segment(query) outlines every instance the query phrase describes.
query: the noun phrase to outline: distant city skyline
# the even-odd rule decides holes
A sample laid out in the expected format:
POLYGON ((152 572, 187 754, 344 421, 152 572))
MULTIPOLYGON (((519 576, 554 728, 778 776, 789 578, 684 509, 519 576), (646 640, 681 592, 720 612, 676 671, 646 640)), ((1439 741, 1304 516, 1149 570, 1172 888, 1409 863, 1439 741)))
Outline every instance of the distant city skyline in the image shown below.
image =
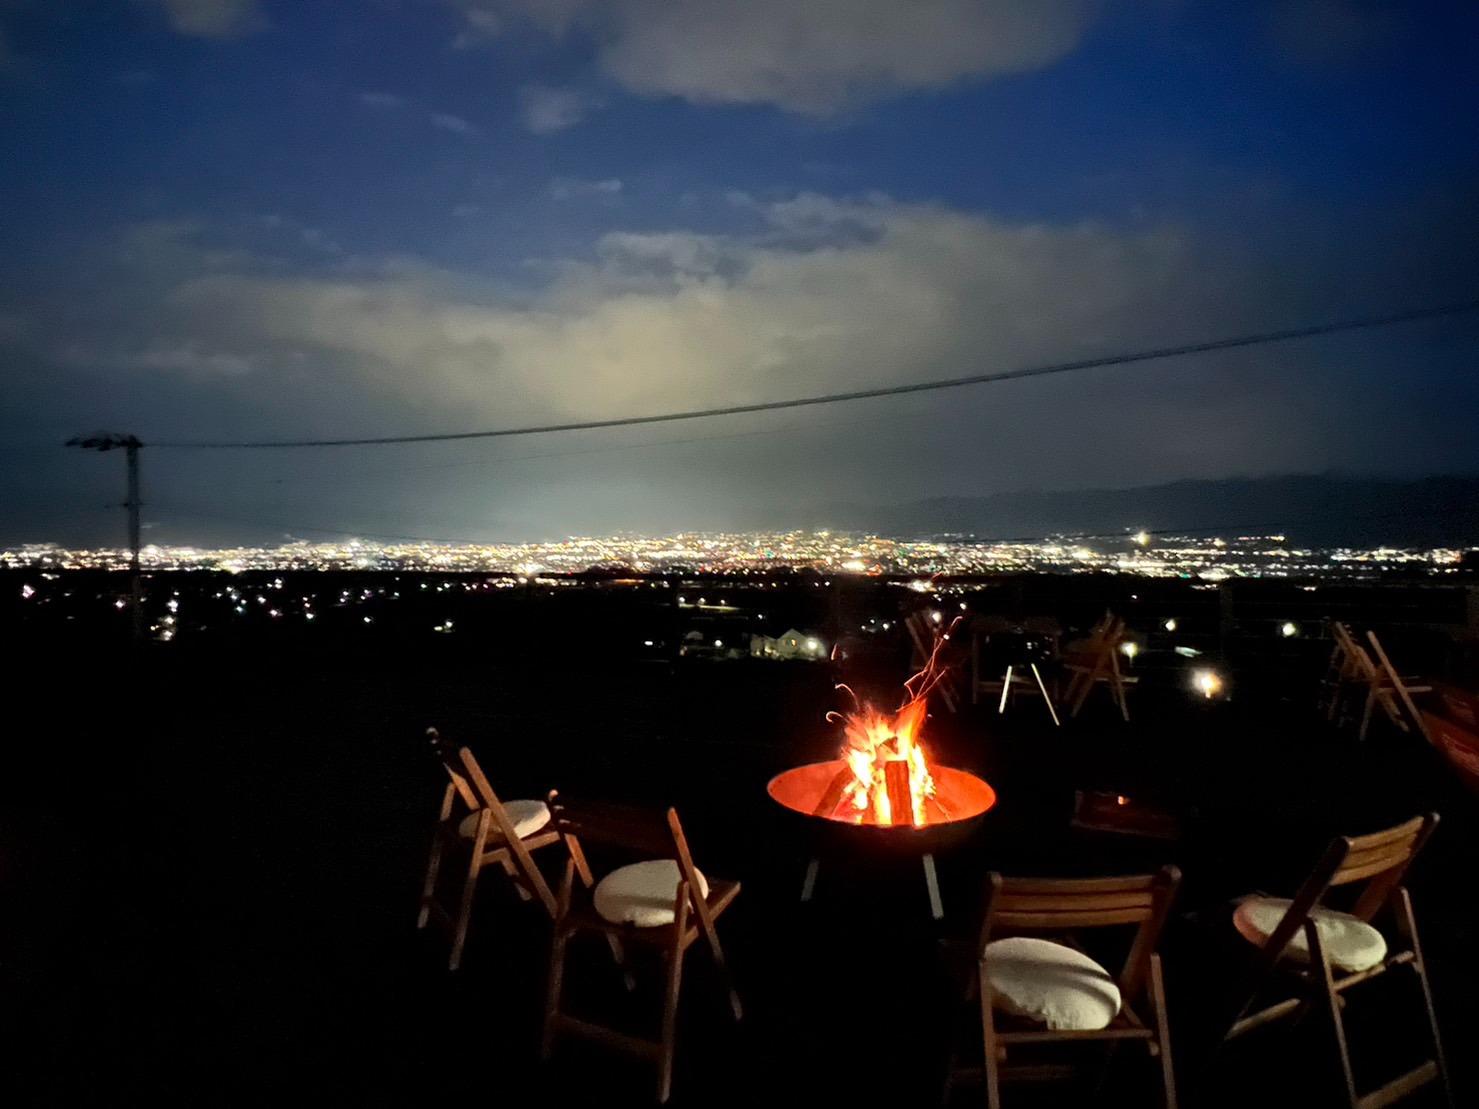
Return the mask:
MULTIPOLYGON (((668 536, 571 537, 558 543, 470 544, 352 539, 331 542, 298 540, 271 547, 145 547, 141 564, 148 571, 396 570, 495 573, 525 581, 597 570, 628 571, 642 575, 678 573, 763 574, 808 571, 826 575, 923 575, 914 584, 927 593, 931 576, 1022 572, 1115 573, 1216 583, 1234 578, 1372 578, 1395 572, 1443 575, 1459 572, 1465 548, 1308 548, 1290 544, 1283 535, 1181 536, 1127 531, 1119 535, 1046 537, 1040 540, 1007 542, 965 537, 913 540, 827 530, 737 533, 686 533, 668 536)), ((0 567, 50 570, 127 569, 130 555, 126 548, 67 549, 48 544, 0 549, 0 567)))
MULTIPOLYGON (((366 436, 600 419, 916 382, 1419 307, 1479 296, 1479 145, 1472 140, 1479 8, 1454 0, 1378 6, 1349 0, 1268 0, 1242 5, 1118 5, 1076 0, 862 0, 846 5, 798 0, 560 0, 156 0, 90 5, 11 0, 0 12, 0 366, 0 542, 116 543, 121 466, 59 444, 98 427, 158 440, 366 436)), ((146 540, 271 544, 294 530, 477 539, 820 525, 833 507, 1330 471, 1399 478, 1479 472, 1474 316, 1081 375, 815 409, 527 440, 285 453, 145 452, 146 540)))

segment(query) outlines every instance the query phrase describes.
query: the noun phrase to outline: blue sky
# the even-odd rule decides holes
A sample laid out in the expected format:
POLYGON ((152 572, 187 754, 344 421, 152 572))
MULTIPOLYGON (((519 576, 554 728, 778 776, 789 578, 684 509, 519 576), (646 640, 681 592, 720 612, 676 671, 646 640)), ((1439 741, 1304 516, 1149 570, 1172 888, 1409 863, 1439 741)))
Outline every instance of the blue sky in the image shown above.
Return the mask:
MULTIPOLYGON (((59 451, 61 438, 102 425, 156 438, 399 433, 611 416, 962 374, 1474 296, 1479 11, 1465 3, 891 0, 359 0, 0 0, 0 356, 4 356, 4 541, 109 538, 113 466, 59 451)), ((469 446, 264 457, 149 452, 151 535, 162 540, 273 539, 299 528, 480 538, 824 521, 828 504, 1296 471, 1408 474, 1479 469, 1472 319, 1077 378, 748 420, 469 446)))

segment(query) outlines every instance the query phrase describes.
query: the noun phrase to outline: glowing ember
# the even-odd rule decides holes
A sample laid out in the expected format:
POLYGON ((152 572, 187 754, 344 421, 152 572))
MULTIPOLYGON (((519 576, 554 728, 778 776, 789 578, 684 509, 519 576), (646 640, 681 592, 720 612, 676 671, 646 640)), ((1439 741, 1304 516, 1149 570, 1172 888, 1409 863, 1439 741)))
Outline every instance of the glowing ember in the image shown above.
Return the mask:
POLYGON ((842 721, 847 742, 840 753, 845 766, 833 788, 827 791, 817 812, 836 819, 836 810, 851 811, 853 822, 882 825, 909 824, 918 827, 931 821, 927 806, 936 811, 934 819, 951 819, 937 797, 936 785, 919 734, 927 715, 928 696, 945 676, 946 668, 941 661, 941 649, 959 622, 959 617, 944 634, 939 636, 924 669, 905 682, 906 700, 894 714, 882 713, 868 704, 859 705, 850 688, 843 686, 858 705, 853 713, 829 713, 827 719, 842 721))

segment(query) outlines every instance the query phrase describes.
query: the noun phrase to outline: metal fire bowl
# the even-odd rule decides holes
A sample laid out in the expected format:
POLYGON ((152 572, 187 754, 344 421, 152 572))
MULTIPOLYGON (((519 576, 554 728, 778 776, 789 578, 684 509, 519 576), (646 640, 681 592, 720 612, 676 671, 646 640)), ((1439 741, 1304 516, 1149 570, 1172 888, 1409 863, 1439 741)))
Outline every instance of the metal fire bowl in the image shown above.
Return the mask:
POLYGON ((952 847, 970 836, 986 812, 996 803, 996 793, 986 781, 965 771, 933 764, 930 770, 936 784, 936 796, 951 818, 933 820, 921 826, 860 824, 838 818, 817 816, 814 811, 827 787, 844 764, 841 759, 799 766, 780 773, 768 783, 767 792, 783 808, 806 819, 803 827, 816 846, 837 850, 864 850, 911 855, 931 854, 952 847))

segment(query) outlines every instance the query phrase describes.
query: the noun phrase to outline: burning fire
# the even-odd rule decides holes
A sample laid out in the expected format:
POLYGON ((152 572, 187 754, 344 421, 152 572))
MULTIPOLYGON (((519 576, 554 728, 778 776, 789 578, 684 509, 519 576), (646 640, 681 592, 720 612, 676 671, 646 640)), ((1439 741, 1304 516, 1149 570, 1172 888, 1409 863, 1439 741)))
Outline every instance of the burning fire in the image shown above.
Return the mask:
POLYGON ((832 817, 836 809, 850 806, 854 822, 882 825, 907 824, 920 826, 928 822, 927 803, 932 804, 946 820, 950 818, 938 800, 926 753, 918 738, 927 715, 928 695, 946 675, 947 668, 941 661, 941 650, 959 622, 959 618, 937 639, 924 669, 905 682, 905 703, 893 714, 882 713, 867 703, 859 704, 853 690, 840 684, 853 698, 856 710, 850 713, 829 713, 826 719, 842 721, 846 742, 840 754, 845 765, 817 811, 832 817))
POLYGON ((920 698, 911 701, 891 717, 869 706, 844 717, 847 742, 842 753, 853 778, 843 789, 842 801, 851 803, 861 823, 871 812, 872 824, 910 823, 916 826, 925 823, 925 799, 934 796, 935 786, 924 751, 915 737, 926 716, 926 699, 920 698))

